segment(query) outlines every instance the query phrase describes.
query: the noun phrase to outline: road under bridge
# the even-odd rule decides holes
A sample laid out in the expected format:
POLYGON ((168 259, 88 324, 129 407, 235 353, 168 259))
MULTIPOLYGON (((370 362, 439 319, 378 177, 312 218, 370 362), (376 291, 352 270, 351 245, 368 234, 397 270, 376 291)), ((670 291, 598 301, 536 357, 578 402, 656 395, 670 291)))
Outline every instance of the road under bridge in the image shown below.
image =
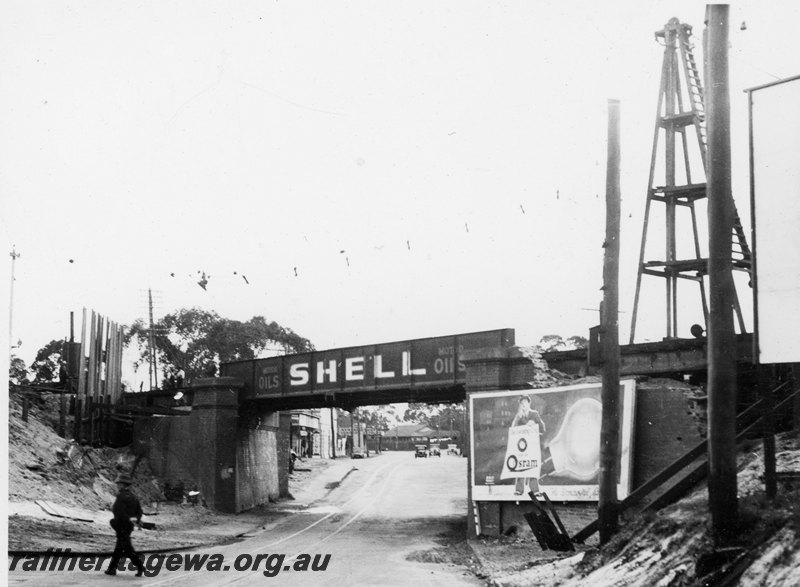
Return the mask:
MULTIPOLYGON (((125 404, 142 412, 134 420, 134 440, 148 455, 152 469, 159 477, 180 479, 197 486, 212 507, 225 511, 241 511, 288 493, 289 450, 291 419, 288 409, 340 406, 344 408, 409 401, 433 403, 461 401, 474 392, 502 390, 524 390, 543 385, 530 385, 550 368, 574 375, 592 374, 598 359, 593 349, 544 354, 544 358, 528 348, 515 346, 513 328, 315 352, 222 364, 220 377, 194 381, 188 392, 190 406, 181 411, 171 404, 174 391, 127 395, 125 404)), ((622 346, 622 375, 680 376, 687 374, 701 384, 707 368, 705 340, 695 339, 622 346)), ((664 415, 667 402, 674 408, 662 426, 664 434, 674 436, 675 422, 683 418, 687 431, 695 425, 687 414, 686 399, 679 390, 664 390, 648 404, 650 395, 642 395, 640 422, 654 421, 664 415)), ((741 375, 752 372, 752 340, 740 336, 738 355, 741 375)), ((681 432, 674 440, 675 448, 665 451, 661 437, 654 441, 660 455, 675 458, 684 452, 687 436, 681 432)), ((740 403, 746 403, 751 386, 741 377, 740 403)), ((647 464, 653 459, 646 455, 641 462, 647 464)))

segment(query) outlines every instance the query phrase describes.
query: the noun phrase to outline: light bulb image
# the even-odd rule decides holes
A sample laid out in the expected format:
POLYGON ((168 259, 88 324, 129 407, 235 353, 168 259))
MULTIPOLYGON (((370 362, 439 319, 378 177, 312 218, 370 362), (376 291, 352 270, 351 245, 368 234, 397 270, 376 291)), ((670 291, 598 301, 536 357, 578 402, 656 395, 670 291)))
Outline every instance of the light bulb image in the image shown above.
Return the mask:
POLYGON ((602 406, 600 402, 593 398, 582 398, 574 403, 567 411, 558 432, 549 445, 554 471, 551 475, 559 475, 582 481, 588 481, 599 473, 600 434, 602 406))

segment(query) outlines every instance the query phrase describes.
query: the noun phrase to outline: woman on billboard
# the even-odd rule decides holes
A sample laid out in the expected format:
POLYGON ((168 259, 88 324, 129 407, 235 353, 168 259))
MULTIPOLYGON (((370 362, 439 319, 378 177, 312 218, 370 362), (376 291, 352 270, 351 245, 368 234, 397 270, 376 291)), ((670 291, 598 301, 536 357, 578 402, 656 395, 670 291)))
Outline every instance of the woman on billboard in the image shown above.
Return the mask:
MULTIPOLYGON (((512 421, 510 430, 522 426, 534 429, 524 436, 520 436, 517 441, 517 449, 524 453, 534 448, 533 452, 541 457, 541 439, 545 431, 545 425, 538 411, 531 408, 531 401, 529 396, 525 395, 519 398, 517 412, 512 421), (539 445, 535 447, 524 447, 519 445, 528 442, 535 442, 539 445)), ((531 472, 531 476, 520 476, 515 479, 515 495, 522 495, 525 491, 526 484, 529 491, 539 493, 539 479, 540 463, 536 463, 536 465, 526 469, 531 472)))

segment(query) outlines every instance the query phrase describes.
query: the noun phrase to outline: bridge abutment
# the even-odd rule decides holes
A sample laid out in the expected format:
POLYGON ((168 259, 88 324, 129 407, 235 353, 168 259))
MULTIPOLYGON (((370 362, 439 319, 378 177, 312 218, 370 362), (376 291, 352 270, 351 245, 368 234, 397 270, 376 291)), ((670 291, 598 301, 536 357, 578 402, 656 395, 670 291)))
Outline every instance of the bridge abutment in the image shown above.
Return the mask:
POLYGON ((192 411, 189 417, 192 443, 196 450, 194 457, 194 478, 208 506, 223 512, 237 512, 237 432, 239 428, 239 390, 245 385, 240 379, 232 377, 197 379, 192 385, 193 395, 192 411))
MULTIPOLYGON (((133 432, 135 444, 143 448, 154 474, 165 485, 182 484, 185 491, 198 490, 207 506, 222 512, 239 512, 289 496, 289 452, 290 414, 268 409, 256 402, 243 402, 241 390, 246 386, 241 378, 233 377, 196 379, 191 386, 191 408, 186 407, 181 415, 154 414, 137 419, 133 432)), ((170 395, 160 401, 172 401, 170 395)))

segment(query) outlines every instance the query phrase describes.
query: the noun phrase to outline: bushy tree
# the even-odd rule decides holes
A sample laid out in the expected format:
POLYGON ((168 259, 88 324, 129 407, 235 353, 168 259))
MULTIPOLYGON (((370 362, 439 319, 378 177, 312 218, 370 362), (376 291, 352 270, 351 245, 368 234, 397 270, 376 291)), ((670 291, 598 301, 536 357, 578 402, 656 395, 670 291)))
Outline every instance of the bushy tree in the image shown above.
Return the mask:
MULTIPOLYGON (((291 330, 274 322, 267 322, 263 316, 256 316, 245 322, 220 317, 217 313, 196 308, 182 309, 166 315, 154 324, 154 339, 159 367, 164 377, 175 374, 178 370, 183 369, 188 379, 202 376, 221 362, 255 359, 268 350, 277 349, 288 354, 314 350, 312 343, 291 330)), ((126 344, 134 344, 139 352, 139 358, 136 362, 137 366, 147 363, 149 346, 149 325, 143 320, 137 320, 127 331, 126 344)))
POLYGON ((66 367, 66 360, 63 356, 64 346, 64 340, 52 340, 39 350, 36 355, 34 362, 30 366, 30 371, 34 377, 33 382, 37 384, 53 382, 59 380, 61 366, 66 367))
POLYGON ((9 382, 13 384, 18 385, 27 381, 28 370, 23 359, 16 356, 12 356, 9 365, 9 382))
POLYGON ((385 406, 371 406, 358 408, 357 412, 359 421, 364 425, 377 432, 388 430, 393 426, 397 419, 394 407, 390 404, 385 406))
POLYGON ((571 336, 566 339, 559 335, 555 334, 549 334, 543 336, 540 340, 537 346, 544 352, 553 351, 561 351, 587 348, 588 344, 588 339, 584 337, 575 335, 571 336))
POLYGON ((453 404, 430 404, 410 403, 405 412, 403 419, 408 422, 424 424, 430 428, 438 431, 440 436, 447 434, 453 431, 457 437, 465 433, 465 423, 466 405, 462 402, 453 404))
POLYGON ((588 338, 582 336, 574 335, 567 338, 565 342, 566 342, 567 350, 571 350, 587 348, 589 343, 588 338))

